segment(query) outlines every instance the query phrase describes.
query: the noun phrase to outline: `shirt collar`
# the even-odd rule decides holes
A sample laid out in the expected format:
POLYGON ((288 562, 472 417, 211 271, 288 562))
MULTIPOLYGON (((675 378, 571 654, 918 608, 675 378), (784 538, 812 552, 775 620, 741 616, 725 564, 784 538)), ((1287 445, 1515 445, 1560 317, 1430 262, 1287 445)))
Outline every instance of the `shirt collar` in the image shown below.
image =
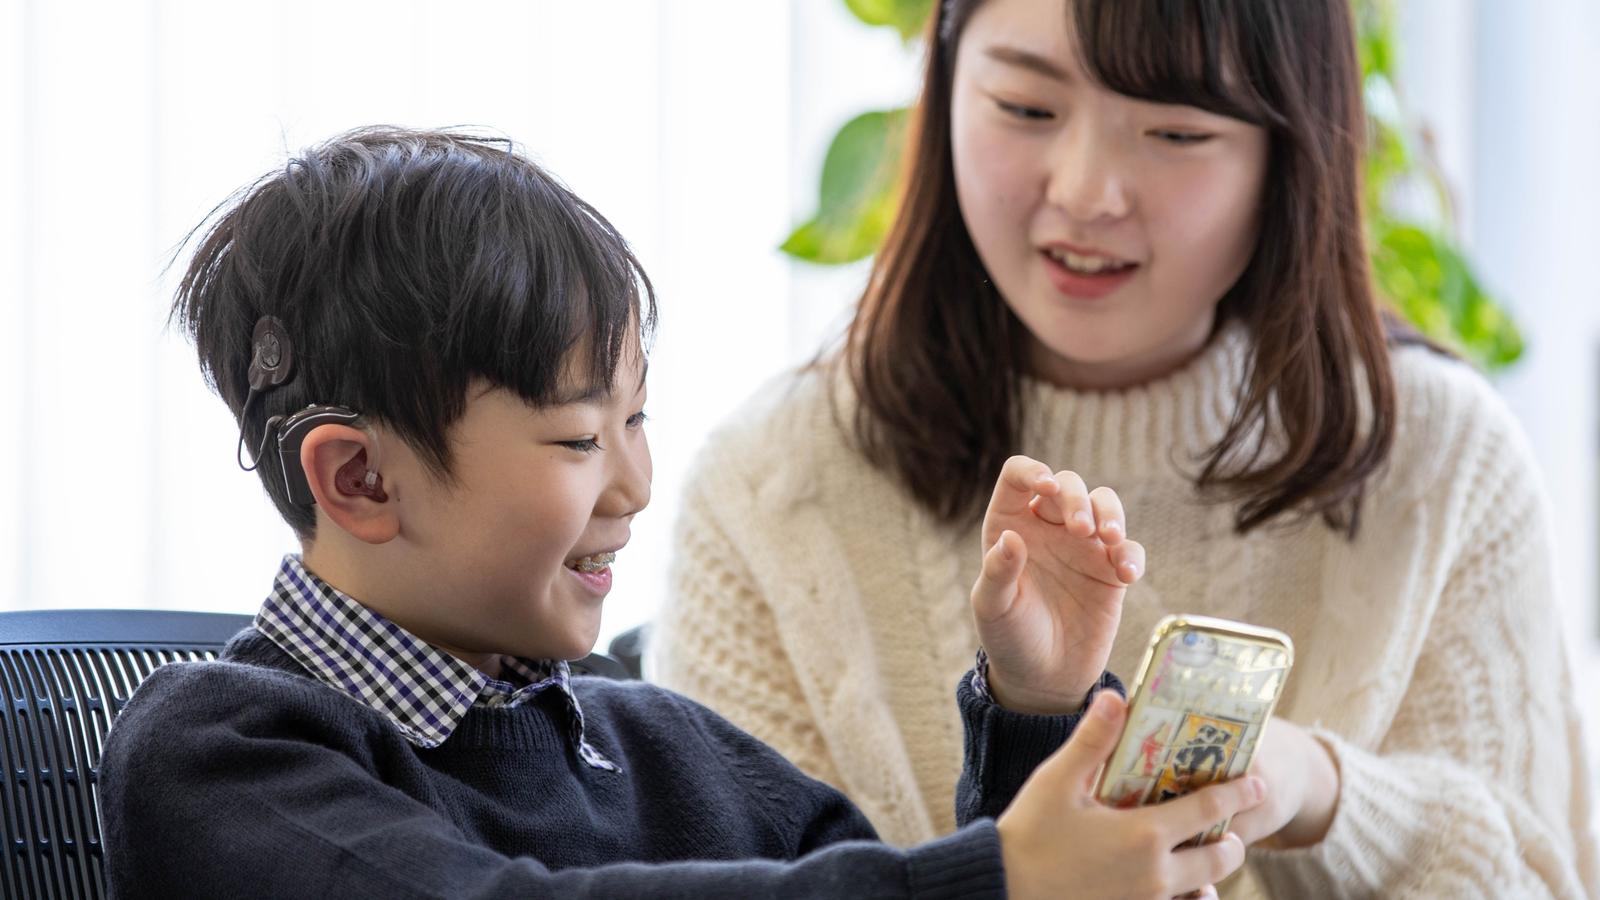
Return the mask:
POLYGON ((437 747, 449 738, 472 705, 513 708, 550 689, 559 693, 568 716, 572 743, 581 760, 592 767, 616 771, 617 767, 585 741, 582 710, 570 684, 570 668, 565 661, 501 657, 506 680, 492 678, 471 665, 436 648, 314 576, 293 553, 284 557, 272 590, 256 616, 255 627, 322 682, 387 716, 411 744, 426 748, 437 747))

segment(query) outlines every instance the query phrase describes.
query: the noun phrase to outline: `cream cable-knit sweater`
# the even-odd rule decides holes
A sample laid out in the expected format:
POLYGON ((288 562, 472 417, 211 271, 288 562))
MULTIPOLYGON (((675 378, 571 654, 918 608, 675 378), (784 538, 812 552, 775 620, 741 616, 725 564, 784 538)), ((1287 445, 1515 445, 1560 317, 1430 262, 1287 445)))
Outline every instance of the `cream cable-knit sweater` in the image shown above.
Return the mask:
MULTIPOLYGON (((1491 388, 1469 368, 1416 347, 1394 353, 1401 414, 1393 460, 1372 487, 1354 544, 1318 524, 1234 534, 1227 505, 1200 503, 1185 472, 1223 433, 1246 362, 1249 339, 1236 327, 1224 330, 1194 362, 1159 382, 1120 393, 1085 393, 1029 383, 1022 452, 1120 492, 1132 535, 1148 548, 1148 575, 1129 591, 1109 668, 1131 680, 1154 622, 1169 613, 1195 612, 1276 627, 1293 636, 1298 657, 1278 714, 1310 728, 1333 749, 1343 778, 1337 816, 1321 845, 1295 851, 1252 850, 1246 873, 1224 885, 1224 896, 1600 897, 1590 778, 1552 577, 1546 509, 1526 440, 1491 388)), ((942 527, 846 445, 826 399, 831 381, 814 371, 768 386, 712 437, 688 486, 678 527, 672 597, 657 627, 651 667, 659 681, 705 702, 857 801, 887 840, 907 845, 951 831, 963 739, 951 691, 977 649, 968 601, 981 558, 977 529, 942 527)))

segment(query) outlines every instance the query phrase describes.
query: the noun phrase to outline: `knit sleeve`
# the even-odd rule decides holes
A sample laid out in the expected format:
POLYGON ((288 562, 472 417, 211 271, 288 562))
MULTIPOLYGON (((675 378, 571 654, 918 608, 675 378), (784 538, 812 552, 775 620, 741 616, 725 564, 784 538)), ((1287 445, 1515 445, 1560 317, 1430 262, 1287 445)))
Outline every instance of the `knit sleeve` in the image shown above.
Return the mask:
POLYGON ((718 511, 746 508, 755 498, 735 496, 740 486, 722 481, 703 464, 685 495, 677 526, 669 597, 655 625, 651 643, 652 679, 711 708, 784 755, 806 774, 837 787, 843 783, 803 694, 798 676, 780 640, 778 625, 770 605, 718 511))
POLYGON ((1069 715, 1039 715, 1019 713, 1002 707, 991 695, 986 684, 987 656, 980 648, 977 665, 957 683, 956 700, 962 715, 965 735, 964 765, 956 790, 956 819, 961 826, 983 817, 997 818, 1011 803, 1036 768, 1068 741, 1099 692, 1109 689, 1125 697, 1125 687, 1115 675, 1107 670, 1090 690, 1081 709, 1069 715))
POLYGON ((1364 749, 1324 729, 1312 732, 1329 747, 1342 775, 1335 820, 1320 845, 1288 851, 1253 850, 1250 861, 1274 897, 1597 897, 1600 891, 1591 826, 1591 781, 1553 587, 1548 525, 1530 454, 1510 424, 1502 437, 1466 463, 1467 495, 1457 510, 1462 529, 1432 621, 1409 681, 1393 684, 1402 698, 1389 730, 1375 749, 1364 749))

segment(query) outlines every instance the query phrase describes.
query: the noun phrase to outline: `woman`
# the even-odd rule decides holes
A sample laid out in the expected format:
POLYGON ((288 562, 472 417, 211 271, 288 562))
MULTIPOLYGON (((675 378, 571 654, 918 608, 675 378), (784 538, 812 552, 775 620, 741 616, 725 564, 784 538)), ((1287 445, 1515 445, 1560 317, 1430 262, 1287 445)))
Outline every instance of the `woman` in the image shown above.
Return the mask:
POLYGON ((713 438, 685 495, 673 598, 658 630, 655 667, 662 682, 703 700, 853 797, 889 839, 907 843, 950 830, 960 754, 958 723, 941 702, 978 643, 967 610, 984 498, 1006 457, 1019 452, 1117 489, 1148 553, 1149 572, 1126 593, 1110 668, 1131 676, 1155 621, 1171 612, 1203 613, 1279 628, 1294 638, 1299 660, 1255 762, 1270 800, 1234 825, 1253 851, 1236 895, 1600 896, 1587 769, 1553 592, 1546 513, 1525 438, 1489 387, 1466 366, 1396 333, 1373 296, 1361 237, 1359 168, 1364 122, 1347 0, 1217 0, 1184 4, 1087 0, 951 0, 940 4, 929 52, 904 203, 842 347, 810 369, 762 392, 713 438))

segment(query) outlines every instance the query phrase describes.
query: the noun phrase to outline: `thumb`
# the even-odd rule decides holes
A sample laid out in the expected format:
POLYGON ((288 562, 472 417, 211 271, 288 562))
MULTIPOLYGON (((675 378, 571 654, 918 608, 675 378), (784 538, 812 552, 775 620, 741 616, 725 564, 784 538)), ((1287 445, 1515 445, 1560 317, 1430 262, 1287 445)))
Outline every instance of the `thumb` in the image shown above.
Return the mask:
POLYGON ((981 570, 972 592, 972 604, 975 615, 980 622, 994 621, 1008 612, 1018 593, 1018 580, 1025 565, 1027 556, 1026 543, 1015 533, 1006 529, 984 556, 981 570))
POLYGON ((1041 770, 1049 769, 1052 777, 1062 779, 1062 783, 1087 794, 1092 788, 1091 780, 1113 752, 1123 729, 1127 710, 1125 702, 1114 690, 1100 690, 1066 744, 1040 766, 1041 770))

